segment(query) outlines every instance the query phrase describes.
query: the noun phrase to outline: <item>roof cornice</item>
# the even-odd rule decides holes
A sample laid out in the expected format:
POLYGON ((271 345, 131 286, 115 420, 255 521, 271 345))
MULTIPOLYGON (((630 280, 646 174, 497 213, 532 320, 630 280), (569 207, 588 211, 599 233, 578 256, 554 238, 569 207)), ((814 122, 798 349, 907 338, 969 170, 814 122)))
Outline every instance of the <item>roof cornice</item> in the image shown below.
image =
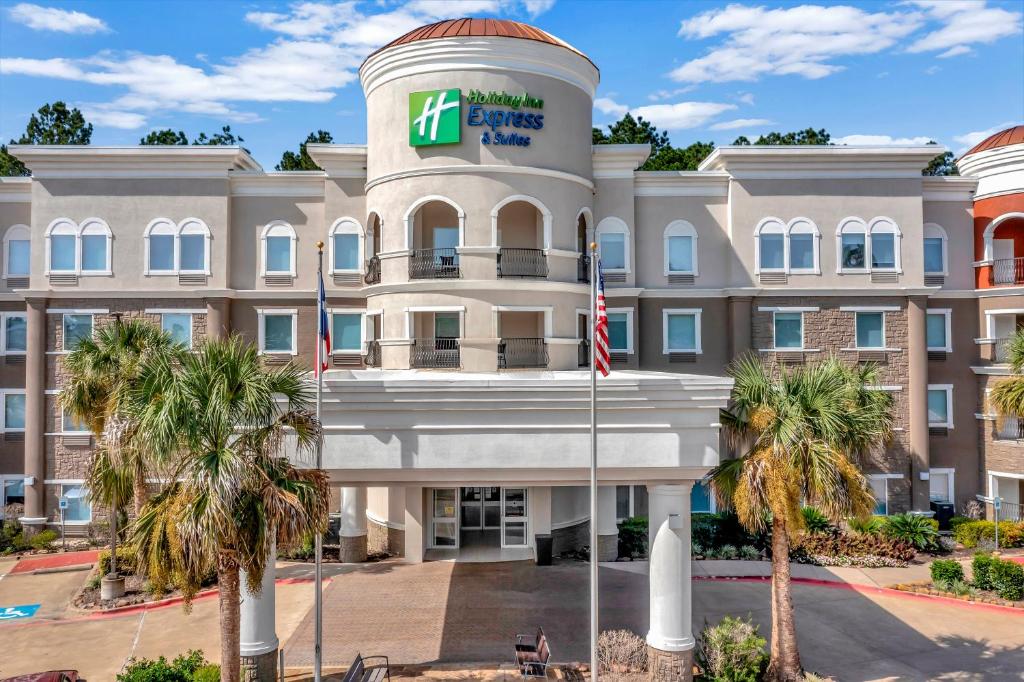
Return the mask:
POLYGON ((196 145, 182 146, 161 145, 147 146, 38 145, 12 145, 7 149, 32 171, 32 176, 37 179, 52 178, 227 178, 230 170, 262 170, 259 164, 243 149, 237 146, 196 145))
POLYGON ((322 198, 324 194, 324 179, 327 175, 322 171, 292 171, 270 172, 236 171, 230 175, 231 195, 237 197, 303 197, 322 198))
POLYGON ((634 175, 634 196, 656 197, 661 196, 709 196, 724 197, 728 195, 728 185, 731 177, 727 172, 713 171, 637 171, 634 175))
POLYGON ((957 201, 972 202, 978 185, 977 178, 956 176, 922 176, 923 195, 924 201, 957 201))
POLYGON ((717 147, 699 166, 698 171, 717 170, 726 171, 736 179, 802 179, 829 178, 920 178, 922 169, 936 156, 945 152, 945 148, 939 145, 889 146, 816 145, 745 145, 717 147))
POLYGON ((651 153, 651 145, 646 144, 601 144, 592 146, 592 158, 594 179, 623 178, 633 178, 635 170, 645 162, 651 153))
POLYGON ((366 167, 367 163, 367 146, 354 144, 333 144, 311 143, 306 146, 307 152, 317 165, 324 169, 328 178, 351 178, 364 179, 367 175, 366 167))
POLYGON ((14 176, 12 177, 0 177, 0 203, 31 203, 31 177, 21 176, 14 176))

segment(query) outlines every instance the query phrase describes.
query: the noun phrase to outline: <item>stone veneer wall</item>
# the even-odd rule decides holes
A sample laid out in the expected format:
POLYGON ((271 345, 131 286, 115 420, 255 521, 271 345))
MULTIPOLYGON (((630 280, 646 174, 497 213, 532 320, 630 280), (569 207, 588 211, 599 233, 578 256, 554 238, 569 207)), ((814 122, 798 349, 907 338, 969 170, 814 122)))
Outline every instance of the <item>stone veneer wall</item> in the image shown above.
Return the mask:
POLYGON ((776 353, 758 351, 773 347, 773 313, 759 310, 764 307, 819 307, 818 312, 804 312, 804 347, 819 351, 804 354, 804 362, 812 362, 832 354, 847 362, 857 363, 858 353, 852 349, 856 346, 855 313, 839 310, 843 306, 899 306, 899 311, 885 311, 885 346, 896 350, 886 353, 886 362, 878 363, 879 385, 900 387, 892 392, 895 432, 891 443, 884 450, 873 454, 865 466, 865 473, 901 473, 904 478, 888 480, 889 510, 899 512, 911 509, 911 461, 909 445, 908 400, 909 373, 907 299, 902 297, 872 297, 868 300, 846 297, 828 297, 776 298, 765 296, 755 298, 752 305, 752 348, 773 367, 779 366, 776 353))
POLYGON ((590 525, 589 520, 577 524, 552 530, 553 542, 553 555, 558 555, 570 551, 575 551, 589 544, 590 525))
POLYGON ((386 553, 398 557, 404 556, 404 530, 394 529, 371 520, 367 519, 367 553, 371 555, 386 553))
MULTIPOLYGON (((980 420, 978 432, 978 446, 982 472, 997 471, 1008 473, 1024 474, 1024 440, 997 438, 998 423, 997 419, 980 420)), ((986 392, 1004 377, 998 376, 979 375, 978 399, 979 413, 995 414, 995 410, 988 403, 986 392)), ((987 495, 987 474, 980 481, 981 492, 987 495)))

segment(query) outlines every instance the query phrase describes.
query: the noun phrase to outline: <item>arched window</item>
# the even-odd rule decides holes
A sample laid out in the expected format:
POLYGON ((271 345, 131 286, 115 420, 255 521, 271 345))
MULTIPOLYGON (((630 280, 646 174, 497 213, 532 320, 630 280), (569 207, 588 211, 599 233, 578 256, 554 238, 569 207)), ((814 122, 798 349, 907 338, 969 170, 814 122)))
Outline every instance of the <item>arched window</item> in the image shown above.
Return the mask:
POLYGON ((789 273, 820 274, 819 253, 820 232, 814 223, 807 218, 799 217, 790 221, 787 227, 788 269, 789 273))
POLYGON ((177 226, 167 218, 157 218, 148 225, 145 232, 146 258, 145 274, 174 274, 176 270, 175 263, 175 243, 177 232, 177 226))
POLYGON ((755 229, 755 273, 768 272, 785 272, 787 259, 786 236, 786 226, 779 218, 769 217, 759 222, 755 229))
POLYGON ((81 254, 80 269, 83 274, 110 274, 111 250, 111 231, 105 222, 97 218, 89 218, 80 225, 81 254))
POLYGON ((46 232, 47 248, 46 257, 47 273, 90 275, 111 275, 111 266, 112 234, 106 223, 98 218, 88 218, 79 225, 66 218, 59 218, 51 223, 46 232))
POLYGON ((684 220, 675 220, 668 225, 664 232, 664 274, 691 274, 696 276, 698 272, 697 232, 692 224, 684 220))
POLYGON ((363 231, 358 222, 354 218, 344 217, 335 221, 330 230, 330 273, 349 273, 362 271, 363 231))
POLYGON ((187 218, 178 224, 177 248, 179 272, 194 274, 210 274, 210 249, 211 233, 205 222, 196 218, 187 218))
POLYGON ((210 230, 202 220, 195 218, 188 218, 175 225, 171 220, 164 218, 157 218, 148 225, 145 232, 146 247, 146 267, 145 271, 146 275, 210 274, 209 261, 209 242, 211 238, 210 230))
POLYGON ((262 248, 262 275, 289 275, 294 277, 296 273, 296 254, 295 243, 297 238, 294 229, 289 223, 282 221, 273 221, 265 226, 261 234, 262 248))
POLYGON ((933 223, 925 223, 924 228, 923 259, 924 273, 948 275, 947 233, 940 225, 933 223))
POLYGON ((837 272, 866 272, 868 268, 867 247, 867 225, 859 218, 852 217, 842 220, 837 229, 837 272))
POLYGON ((20 278, 30 276, 30 251, 31 235, 29 226, 18 224, 8 229, 4 236, 4 278, 20 278))
POLYGON ((630 271, 630 235, 628 226, 624 221, 616 217, 605 217, 598 225, 596 229, 598 248, 602 268, 604 272, 613 272, 626 273, 630 271))
POLYGON ((870 236, 869 247, 870 266, 872 271, 897 271, 901 269, 900 247, 901 233, 894 221, 885 217, 876 217, 870 222, 868 231, 870 236))
POLYGON ((46 232, 47 248, 47 272, 74 273, 78 272, 78 226, 71 220, 64 218, 59 218, 51 223, 46 232))

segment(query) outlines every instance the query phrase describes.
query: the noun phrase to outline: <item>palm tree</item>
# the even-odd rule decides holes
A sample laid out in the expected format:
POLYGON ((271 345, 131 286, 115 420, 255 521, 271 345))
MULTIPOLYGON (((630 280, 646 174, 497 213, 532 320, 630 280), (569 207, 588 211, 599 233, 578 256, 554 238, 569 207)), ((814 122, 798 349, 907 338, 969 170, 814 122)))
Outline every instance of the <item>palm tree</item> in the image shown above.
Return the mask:
POLYGON ((96 449, 86 476, 86 485, 91 499, 111 509, 111 556, 109 576, 117 576, 117 522, 119 513, 133 501, 135 514, 140 513, 147 496, 146 479, 155 455, 137 435, 137 422, 131 417, 136 411, 132 406, 142 358, 157 355, 172 356, 178 351, 168 335, 151 323, 138 319, 123 321, 116 315, 114 323, 100 327, 93 336, 80 339, 64 360, 66 379, 58 398, 59 405, 76 419, 84 422, 95 437, 96 449))
POLYGON ((156 583, 176 583, 189 598, 213 571, 218 579, 221 640, 221 679, 225 682, 238 682, 240 674, 239 623, 240 611, 240 570, 244 570, 248 588, 257 594, 274 540, 281 546, 294 544, 307 534, 326 531, 329 502, 328 480, 322 471, 294 467, 284 455, 286 446, 306 455, 319 443, 320 427, 310 410, 312 395, 306 371, 291 363, 276 369, 265 369, 254 346, 239 337, 204 342, 197 351, 175 362, 157 355, 143 365, 138 401, 142 434, 176 459, 170 486, 148 503, 135 525, 132 538, 145 574, 156 583))
POLYGON ((1010 339, 1006 351, 1013 376, 997 382, 990 393, 990 402, 1000 414, 1018 417, 1024 416, 1024 330, 1018 329, 1010 339))
POLYGON ((856 461, 886 441, 892 432, 889 395, 866 387, 877 383, 877 372, 871 366, 850 368, 835 358, 792 370, 773 371, 754 356, 743 356, 727 370, 734 380, 730 409, 722 411, 723 430, 732 445, 743 454, 722 463, 707 476, 721 507, 734 509, 741 523, 754 533, 771 529, 772 567, 772 590, 771 657, 766 679, 786 681, 803 679, 797 643, 790 585, 789 555, 791 543, 803 528, 802 504, 812 505, 834 520, 867 516, 874 507, 873 497, 856 461))

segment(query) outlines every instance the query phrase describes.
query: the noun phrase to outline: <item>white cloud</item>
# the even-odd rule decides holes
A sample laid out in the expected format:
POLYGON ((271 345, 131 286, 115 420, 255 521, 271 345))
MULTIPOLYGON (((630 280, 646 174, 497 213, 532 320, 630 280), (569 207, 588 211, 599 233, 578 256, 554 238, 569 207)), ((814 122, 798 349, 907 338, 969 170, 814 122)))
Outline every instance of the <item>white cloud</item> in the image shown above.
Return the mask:
POLYGON ((523 6, 531 18, 535 18, 541 14, 546 12, 552 8, 555 4, 557 0, 523 0, 523 6))
POLYGON ((943 50, 939 57, 950 57, 970 52, 969 44, 988 44, 1003 38, 1021 33, 1024 26, 1021 13, 997 7, 990 7, 985 0, 913 0, 913 4, 921 8, 934 20, 942 25, 919 38, 907 48, 910 53, 928 52, 943 50))
POLYGON ((927 144, 934 139, 926 136, 904 137, 893 137, 889 135, 855 134, 839 137, 834 137, 831 139, 832 143, 840 145, 859 145, 882 146, 913 146, 927 144))
POLYGON ((709 126, 709 130, 733 130, 746 127, 757 127, 772 124, 772 120, 760 118, 742 118, 716 123, 709 126))
POLYGON ((750 106, 754 105, 755 98, 752 93, 746 92, 737 97, 737 100, 741 103, 750 106))
POLYGON ((969 132, 958 136, 954 136, 953 140, 962 146, 958 150, 958 154, 966 151, 992 135, 1015 125, 1015 122, 1004 122, 984 130, 969 132))
POLYGON ((942 70, 938 65, 932 65, 925 69, 924 72, 927 75, 934 75, 942 70))
POLYGON ((48 7, 44 7, 29 3, 19 3, 9 9, 9 15, 13 21, 27 26, 32 29, 54 31, 72 34, 91 34, 110 30, 106 23, 100 19, 78 11, 71 11, 48 7))
POLYGON ((608 97, 599 97, 594 100, 593 104, 594 108, 604 114, 619 117, 623 115, 629 110, 628 106, 616 102, 612 99, 608 97))
POLYGON ((635 116, 640 116, 661 128, 668 130, 678 130, 699 127, 723 112, 737 108, 737 105, 711 102, 680 102, 673 104, 656 104, 643 106, 632 109, 631 113, 635 116))
POLYGON ((964 45, 957 45, 937 55, 938 58, 948 58, 965 54, 969 54, 973 52, 972 49, 964 45))
POLYGON ((669 77, 680 82, 698 82, 753 81, 767 75, 799 75, 809 79, 821 78, 843 69, 834 61, 837 57, 878 53, 893 46, 920 27, 923 20, 919 12, 867 12, 858 8, 840 5, 828 6, 807 5, 773 9, 732 4, 722 9, 709 10, 682 22, 679 35, 690 40, 724 36, 724 41, 702 57, 689 61, 673 70, 669 77))
POLYGON ((83 114, 88 121, 98 125, 124 129, 135 129, 143 127, 146 123, 146 116, 135 112, 119 111, 103 108, 91 108, 86 105, 83 109, 83 114))

